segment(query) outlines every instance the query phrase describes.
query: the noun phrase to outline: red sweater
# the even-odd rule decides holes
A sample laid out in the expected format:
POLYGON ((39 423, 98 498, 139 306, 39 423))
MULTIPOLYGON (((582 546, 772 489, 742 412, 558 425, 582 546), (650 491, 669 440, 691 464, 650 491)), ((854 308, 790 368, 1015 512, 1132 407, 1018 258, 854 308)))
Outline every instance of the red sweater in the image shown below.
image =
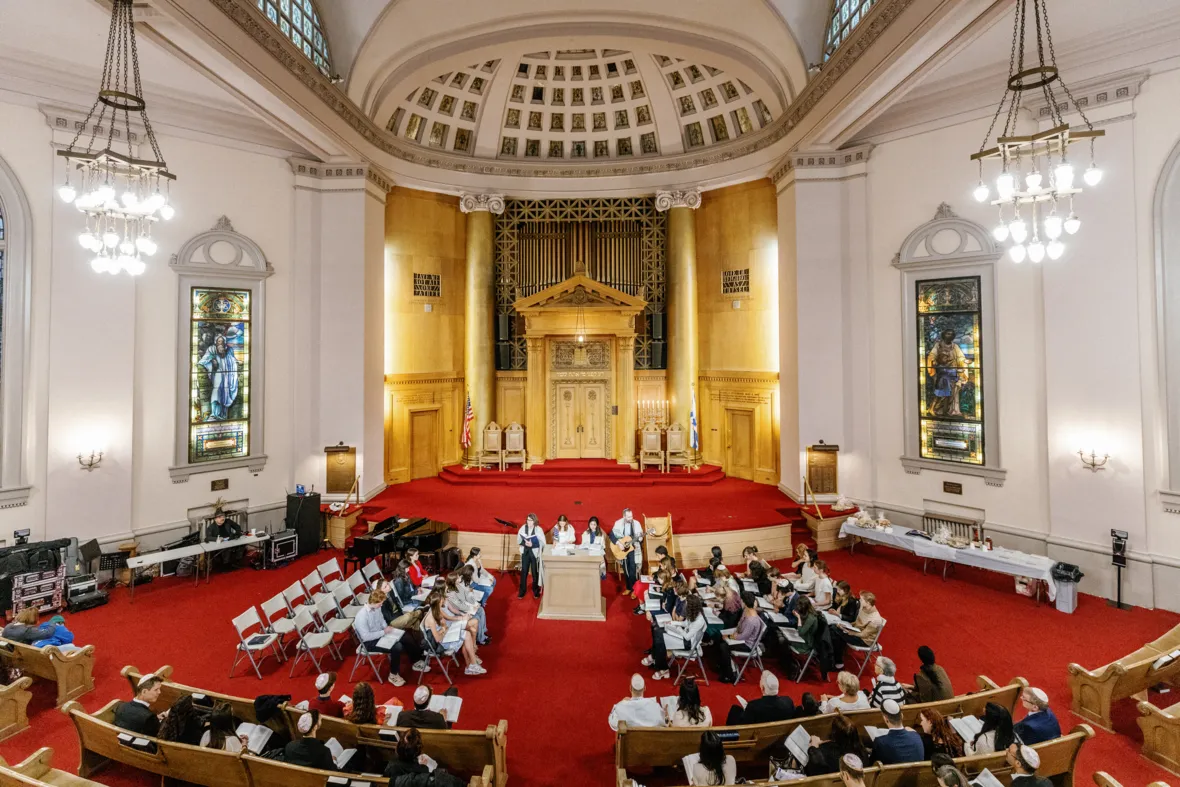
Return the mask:
POLYGON ((421 585, 423 580, 427 575, 420 562, 413 562, 408 570, 408 575, 412 583, 417 587, 421 585))
POLYGON ((322 715, 338 718, 344 718, 344 713, 343 704, 338 700, 330 698, 324 699, 317 697, 308 701, 309 710, 317 710, 322 715))

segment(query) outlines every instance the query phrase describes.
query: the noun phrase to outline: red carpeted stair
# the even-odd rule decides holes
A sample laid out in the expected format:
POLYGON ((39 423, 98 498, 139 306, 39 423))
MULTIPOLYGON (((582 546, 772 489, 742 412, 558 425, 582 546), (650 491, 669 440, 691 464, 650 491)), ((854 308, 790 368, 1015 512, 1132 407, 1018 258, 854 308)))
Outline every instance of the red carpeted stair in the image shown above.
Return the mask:
POLYGON ((526 471, 516 468, 503 471, 486 469, 482 470, 455 465, 445 467, 438 476, 446 483, 465 486, 501 486, 538 488, 549 487, 646 487, 670 485, 683 486, 712 486, 726 478, 720 467, 707 465, 691 472, 682 468, 673 468, 665 474, 652 469, 642 473, 612 460, 584 459, 562 460, 550 460, 543 464, 534 466, 526 471))

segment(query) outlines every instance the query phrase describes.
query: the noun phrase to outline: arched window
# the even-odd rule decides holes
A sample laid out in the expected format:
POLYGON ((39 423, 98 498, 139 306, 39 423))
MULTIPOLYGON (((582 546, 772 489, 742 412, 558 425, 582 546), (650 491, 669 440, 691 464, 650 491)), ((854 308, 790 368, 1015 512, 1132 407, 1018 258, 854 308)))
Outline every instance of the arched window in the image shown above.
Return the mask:
POLYGON ((25 369, 27 356, 29 283, 27 272, 31 262, 32 251, 31 210, 17 179, 4 160, 0 158, 0 509, 26 504, 30 488, 27 483, 25 444, 25 369))
POLYGON ((331 59, 327 39, 323 29, 320 17, 313 0, 256 0, 256 4, 272 23, 279 27, 283 34, 294 43, 315 66, 320 71, 327 76, 332 77, 331 59))
POLYGON ((867 16, 875 0, 835 0, 831 17, 825 35, 825 43, 823 55, 825 63, 849 36, 854 28, 867 16))

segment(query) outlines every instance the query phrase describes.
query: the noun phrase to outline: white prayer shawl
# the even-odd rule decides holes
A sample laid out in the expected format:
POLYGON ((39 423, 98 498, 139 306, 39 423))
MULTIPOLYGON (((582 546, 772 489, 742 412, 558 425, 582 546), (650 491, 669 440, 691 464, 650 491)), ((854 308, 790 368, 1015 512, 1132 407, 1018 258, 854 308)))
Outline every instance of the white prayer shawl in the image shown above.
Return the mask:
POLYGON ((544 544, 546 543, 545 531, 540 527, 526 522, 518 531, 518 546, 520 554, 524 554, 526 541, 535 536, 538 540, 538 547, 531 548, 535 557, 540 558, 544 544))
POLYGON ((612 534, 617 541, 630 535, 637 546, 643 541, 644 532, 642 524, 637 520, 633 519, 629 529, 624 517, 617 520, 612 528, 612 534))
POLYGON ((582 533, 580 541, 582 546, 588 546, 592 544, 603 545, 608 539, 606 534, 600 531, 596 538, 591 539, 591 531, 588 529, 582 533))
POLYGON ((656 698, 628 698, 621 701, 612 708, 608 721, 612 730, 617 730, 619 721, 626 721, 629 726, 640 727, 661 727, 666 725, 662 707, 656 698))
POLYGON ((577 537, 572 525, 563 531, 560 527, 555 527, 553 531, 554 544, 572 544, 576 543, 577 537))

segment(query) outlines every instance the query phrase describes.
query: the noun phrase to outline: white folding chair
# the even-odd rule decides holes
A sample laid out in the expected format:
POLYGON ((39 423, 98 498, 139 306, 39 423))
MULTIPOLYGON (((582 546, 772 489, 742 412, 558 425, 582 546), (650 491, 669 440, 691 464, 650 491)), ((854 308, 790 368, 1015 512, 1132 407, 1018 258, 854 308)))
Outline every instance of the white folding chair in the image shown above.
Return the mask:
POLYGON ((356 598, 347 584, 341 583, 332 591, 332 595, 336 603, 337 609, 340 615, 349 619, 354 619, 363 607, 363 605, 356 603, 356 598))
POLYGON ((302 579, 301 583, 305 590, 308 598, 310 599, 313 606, 325 597, 329 596, 318 571, 313 571, 302 579))
MULTIPOLYGON (((453 685, 453 681, 450 677, 444 659, 448 659, 455 664, 456 669, 460 667, 457 655, 462 646, 462 636, 467 636, 465 631, 459 640, 449 645, 445 645, 441 643, 434 644, 423 623, 420 629, 423 635, 423 642, 425 658, 428 665, 431 660, 437 662, 449 685, 453 685)), ((418 672, 418 684, 421 684, 424 672, 418 672)))
POLYGON ((735 662, 744 655, 739 668, 736 674, 735 684, 741 681, 743 673, 748 665, 752 662, 758 667, 760 673, 764 669, 762 659, 763 648, 762 639, 766 630, 766 622, 760 617, 758 617, 758 629, 755 637, 753 646, 745 653, 738 652, 732 654, 735 662))
POLYGON ((356 658, 349 676, 349 682, 351 683, 358 667, 363 661, 368 663, 374 675, 380 683, 384 683, 384 678, 378 662, 373 660, 375 656, 379 659, 386 654, 380 653, 375 654, 367 650, 364 643, 358 643, 356 650, 356 658))
POLYGON ((677 664, 677 675, 672 685, 678 685, 685 675, 685 672, 689 665, 696 663, 707 686, 709 682, 703 659, 703 640, 707 629, 703 627, 690 644, 690 648, 670 650, 667 653, 669 659, 677 664))
POLYGON ((306 607, 310 611, 313 604, 302 584, 298 582, 295 582, 282 591, 282 596, 287 606, 289 614, 293 617, 302 608, 306 607))
POLYGON ((378 564, 374 561, 370 561, 369 563, 362 567, 361 572, 368 590, 373 590, 377 588, 384 577, 378 564))
POLYGON ((879 642, 882 633, 887 621, 882 619, 880 628, 878 630, 876 635, 870 643, 864 646, 858 646, 850 644, 846 644, 846 651, 853 653, 858 653, 863 654, 863 659, 857 659, 854 655, 853 659, 859 662, 859 668, 856 674, 859 678, 862 674, 867 664, 874 656, 883 652, 883 649, 879 642))
POLYGON ((306 655, 313 662, 318 674, 323 672, 320 661, 315 652, 327 649, 332 653, 332 646, 333 634, 326 631, 318 631, 315 620, 310 609, 306 607, 301 607, 294 617, 295 629, 298 638, 295 644, 295 657, 292 662, 290 675, 293 676, 295 668, 301 659, 306 655))
POLYGON ((353 621, 345 616, 339 614, 335 598, 326 593, 317 603, 315 609, 315 616, 318 621, 320 630, 332 634, 329 646, 338 659, 343 660, 343 653, 335 644, 341 634, 349 634, 352 629, 353 621))
POLYGON ((355 598, 369 592, 365 579, 360 570, 356 570, 347 577, 346 584, 355 598))
POLYGON ((344 574, 337 558, 333 558, 317 566, 317 571, 325 589, 329 592, 334 591, 337 586, 343 584, 344 580, 344 574))
POLYGON ((277 643, 284 660, 286 656, 285 643, 285 638, 295 630, 295 624, 290 615, 290 610, 284 597, 281 593, 261 603, 261 607, 265 620, 264 625, 266 632, 277 634, 277 643))
POLYGON ((266 649, 270 649, 279 661, 283 660, 276 643, 280 637, 272 632, 266 632, 261 619, 256 608, 252 606, 245 612, 234 618, 232 622, 239 639, 230 673, 230 678, 243 656, 248 658, 258 678, 262 679, 259 664, 265 656, 266 649), (260 654, 258 660, 254 659, 256 653, 260 654))

